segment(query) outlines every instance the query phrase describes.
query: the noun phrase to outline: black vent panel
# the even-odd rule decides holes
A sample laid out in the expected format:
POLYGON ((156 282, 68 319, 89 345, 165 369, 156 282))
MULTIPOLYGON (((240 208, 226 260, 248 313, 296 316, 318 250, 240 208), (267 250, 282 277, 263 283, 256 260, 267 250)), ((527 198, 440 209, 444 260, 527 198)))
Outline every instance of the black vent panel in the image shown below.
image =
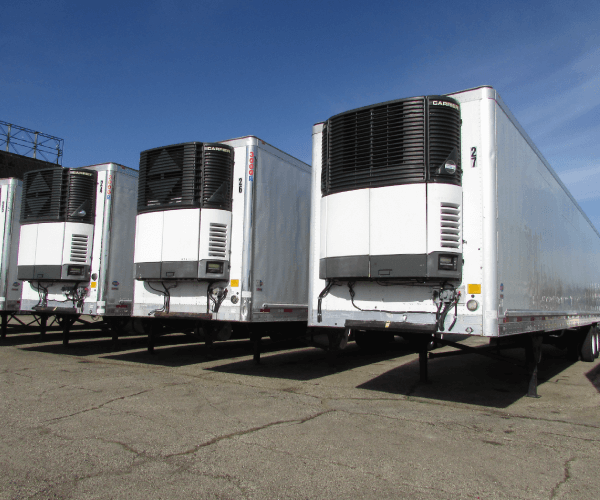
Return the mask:
POLYGON ((158 148, 142 152, 140 158, 138 197, 138 212, 176 208, 192 208, 198 206, 194 196, 196 185, 195 173, 197 162, 201 160, 201 143, 185 143, 162 148, 158 148))
POLYGON ((93 223, 95 215, 96 186, 97 182, 97 172, 93 171, 79 170, 69 169, 64 172, 63 192, 66 191, 67 195, 63 200, 65 219, 68 222, 93 223))
POLYGON ((234 154, 231 148, 216 144, 206 144, 204 147, 204 154, 202 174, 202 207, 232 211, 233 158, 234 154))
POLYGON ((322 195, 328 194, 327 191, 327 179, 329 170, 328 167, 328 162, 329 158, 328 149, 329 140, 328 135, 328 127, 326 123, 322 133, 322 144, 321 159, 322 163, 321 176, 321 189, 322 195))
POLYGON ((43 222, 53 222, 62 220, 61 205, 61 196, 63 188, 63 169, 60 167, 57 167, 27 172, 24 176, 23 187, 23 194, 20 220, 21 224, 43 222))
POLYGON ((97 176, 97 172, 84 170, 55 167, 46 169, 29 172, 25 174, 20 224, 46 222, 71 222, 94 223, 97 176))
POLYGON ((190 208, 217 208, 231 211, 232 205, 233 161, 233 148, 225 145, 190 142, 143 151, 140 156, 140 168, 138 194, 138 213, 163 210, 190 208))
POLYGON ((428 127, 429 137, 428 144, 429 148, 428 157, 430 180, 436 182, 445 182, 460 185, 462 174, 460 162, 461 136, 461 126, 460 109, 458 103, 452 99, 441 97, 428 97, 428 127), (457 172, 453 175, 440 174, 440 169, 448 158, 452 158, 457 167, 457 172))
POLYGON ((322 179, 323 195, 369 187, 378 187, 426 181, 425 158, 425 114, 423 98, 411 98, 372 106, 344 113, 331 118, 325 125, 327 131, 325 136, 327 143, 321 148, 326 158, 326 171, 322 179))
POLYGON ((434 181, 460 184, 460 165, 457 165, 457 172, 453 177, 438 172, 440 166, 454 153, 460 160, 460 111, 458 103, 454 100, 443 96, 428 96, 403 99, 352 110, 332 117, 324 125, 322 139, 322 157, 321 190, 323 196, 350 190, 434 181))

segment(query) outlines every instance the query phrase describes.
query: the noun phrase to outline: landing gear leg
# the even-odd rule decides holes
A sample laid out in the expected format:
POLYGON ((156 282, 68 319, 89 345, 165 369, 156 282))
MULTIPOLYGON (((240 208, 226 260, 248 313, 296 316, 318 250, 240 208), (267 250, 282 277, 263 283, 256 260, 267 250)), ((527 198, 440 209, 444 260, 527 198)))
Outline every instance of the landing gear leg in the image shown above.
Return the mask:
POLYGON ((45 336, 47 332, 47 326, 48 316, 46 315, 41 315, 40 318, 40 334, 41 336, 45 336))
POLYGON ((427 346, 422 346, 419 351, 419 358, 420 380, 423 383, 429 383, 428 374, 428 355, 427 346))
POLYGON ((529 372, 529 384, 527 397, 536 398, 541 397, 537 394, 538 376, 538 364, 541 358, 541 347, 543 339, 543 336, 539 334, 532 334, 528 340, 526 346, 526 355, 529 372))
POLYGON ((72 326, 78 318, 76 314, 75 316, 63 316, 60 321, 63 328, 63 345, 68 347, 70 338, 70 331, 72 326))
POLYGON ((258 365, 260 364, 262 342, 261 344, 261 336, 256 334, 255 334, 251 337, 253 344, 253 359, 255 364, 258 365))
POLYGON ((154 354, 154 351, 156 339, 156 323, 155 325, 156 320, 152 321, 152 320, 147 322, 145 328, 147 331, 148 337, 148 341, 147 348, 149 354, 154 354))
POLYGON ((8 313, 1 313, 1 333, 0 335, 2 339, 6 338, 7 331, 8 317, 8 313))

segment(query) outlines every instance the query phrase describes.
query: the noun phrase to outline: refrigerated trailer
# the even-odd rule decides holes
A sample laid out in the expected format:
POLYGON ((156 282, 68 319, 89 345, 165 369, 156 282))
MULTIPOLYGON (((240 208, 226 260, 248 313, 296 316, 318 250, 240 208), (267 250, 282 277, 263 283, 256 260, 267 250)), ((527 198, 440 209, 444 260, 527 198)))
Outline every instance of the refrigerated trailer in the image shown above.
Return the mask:
POLYGON ((314 339, 334 349, 350 337, 363 345, 388 341, 398 334, 415 343, 420 353, 421 377, 427 379, 427 349, 434 337, 443 342, 448 333, 492 338, 496 344, 524 340, 531 371, 529 395, 536 395, 536 378, 540 344, 543 340, 567 347, 587 362, 598 356, 598 323, 600 319, 600 234, 492 87, 486 86, 449 94, 400 99, 344 112, 313 126, 313 158, 309 284, 309 324, 314 339))
POLYGON ((7 324, 10 318, 20 309, 21 291, 21 284, 17 279, 17 256, 19 241, 19 214, 21 205, 22 187, 22 180, 14 178, 0 179, 0 260, 0 291, 1 337, 5 338, 7 331, 7 324))
POLYGON ((75 321, 86 323, 79 316, 87 315, 104 320, 111 329, 114 341, 131 314, 133 298, 133 248, 135 229, 135 202, 137 193, 138 171, 113 163, 106 163, 79 168, 50 168, 29 172, 24 177, 20 225, 20 241, 18 255, 18 280, 22 282, 21 311, 29 311, 43 318, 42 330, 49 316, 55 316, 63 328, 63 343, 68 344, 70 330, 75 321))
POLYGON ((254 338, 257 347, 262 336, 295 331, 305 333, 307 319, 310 192, 310 166, 253 136, 213 143, 191 142, 151 149, 141 153, 135 248, 135 286, 133 315, 144 319, 149 337, 148 349, 153 352, 156 337, 162 332, 177 331, 190 334, 210 344, 215 340, 226 340, 233 335, 254 338))

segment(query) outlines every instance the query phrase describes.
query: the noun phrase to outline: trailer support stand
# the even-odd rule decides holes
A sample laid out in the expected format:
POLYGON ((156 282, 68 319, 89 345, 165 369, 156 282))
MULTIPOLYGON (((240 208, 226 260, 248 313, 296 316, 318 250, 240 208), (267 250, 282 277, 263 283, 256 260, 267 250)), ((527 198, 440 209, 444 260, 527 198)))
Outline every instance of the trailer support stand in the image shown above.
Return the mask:
POLYGON ((253 359, 255 364, 258 365, 260 364, 261 350, 262 345, 261 344, 261 339, 260 335, 254 335, 252 339, 253 345, 253 359))
POLYGON ((213 344, 214 342, 212 336, 212 332, 209 330, 207 335, 205 339, 206 357, 210 359, 213 359, 215 355, 214 356, 213 344))
POLYGON ((427 346, 420 346, 419 353, 419 360, 420 378, 420 382, 425 383, 429 383, 428 376, 428 355, 427 346))
POLYGON ((144 319, 142 325, 143 323, 143 330, 147 333, 148 337, 147 344, 147 349, 149 354, 154 354, 154 350, 156 341, 156 337, 158 336, 158 320, 154 319, 144 319))
POLYGON ((45 336, 47 332, 47 324, 48 316, 42 314, 40 317, 40 334, 41 336, 45 336))
POLYGON ((336 366, 339 349, 339 344, 341 339, 339 334, 336 332, 327 332, 328 339, 327 356, 327 360, 330 367, 334 368, 336 366))
POLYGON ((68 346, 70 338, 70 331, 72 326, 77 320, 78 316, 63 316, 62 320, 63 332, 63 345, 68 346))
POLYGON ((8 313, 4 312, 2 313, 1 314, 1 338, 4 339, 6 338, 8 322, 8 313))
POLYGON ((118 344, 119 336, 125 332, 125 327, 127 324, 128 318, 120 317, 112 317, 107 319, 105 318, 104 322, 108 327, 111 333, 112 339, 112 348, 117 350, 118 344))
POLYGON ((541 355, 541 348, 543 337, 541 334, 533 334, 527 339, 526 350, 526 355, 529 372, 529 384, 527 397, 536 398, 541 397, 537 394, 538 376, 538 365, 541 355))

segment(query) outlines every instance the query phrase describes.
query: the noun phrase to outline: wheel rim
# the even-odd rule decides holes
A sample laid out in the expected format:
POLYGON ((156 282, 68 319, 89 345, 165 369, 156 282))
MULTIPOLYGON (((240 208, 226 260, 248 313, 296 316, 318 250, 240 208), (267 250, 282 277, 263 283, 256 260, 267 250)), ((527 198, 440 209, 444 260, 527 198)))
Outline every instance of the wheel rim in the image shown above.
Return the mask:
POLYGON ((593 344, 592 348, 594 357, 596 358, 599 356, 600 350, 600 332, 596 331, 593 337, 593 344))

